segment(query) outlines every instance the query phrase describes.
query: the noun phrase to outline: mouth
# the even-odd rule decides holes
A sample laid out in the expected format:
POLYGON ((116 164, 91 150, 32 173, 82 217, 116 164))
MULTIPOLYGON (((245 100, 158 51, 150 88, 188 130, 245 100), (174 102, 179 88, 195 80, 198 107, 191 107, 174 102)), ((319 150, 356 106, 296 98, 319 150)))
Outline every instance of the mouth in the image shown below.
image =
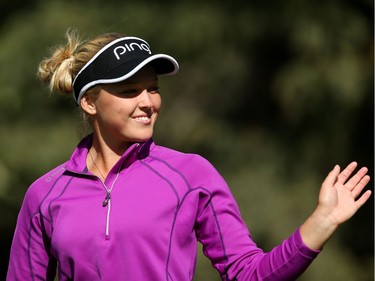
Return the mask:
POLYGON ((147 121, 151 119, 151 116, 137 116, 133 118, 136 120, 145 121, 147 121))
POLYGON ((134 116, 133 119, 138 122, 145 124, 147 124, 151 123, 152 118, 150 117, 152 117, 152 113, 148 114, 143 114, 134 116))

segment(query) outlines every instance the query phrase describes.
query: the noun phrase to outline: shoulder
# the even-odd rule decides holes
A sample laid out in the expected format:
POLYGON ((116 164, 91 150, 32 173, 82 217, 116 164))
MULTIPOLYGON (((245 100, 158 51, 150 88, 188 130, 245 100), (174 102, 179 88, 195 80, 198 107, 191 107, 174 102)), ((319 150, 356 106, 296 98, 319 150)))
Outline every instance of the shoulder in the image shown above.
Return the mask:
POLYGON ((37 209, 43 199, 48 193, 51 189, 58 178, 64 173, 65 169, 65 163, 63 163, 43 175, 34 181, 29 187, 26 192, 24 199, 24 204, 28 205, 32 209, 37 209))
POLYGON ((150 153, 151 158, 157 159, 162 161, 176 165, 180 165, 186 167, 193 166, 197 168, 211 169, 215 169, 213 165, 205 158, 198 154, 192 153, 188 153, 179 151, 169 148, 162 146, 156 145, 151 154, 150 153))
POLYGON ((33 182, 29 189, 36 189, 39 187, 50 186, 53 181, 64 173, 66 169, 65 168, 65 164, 67 163, 64 163, 58 166, 41 176, 33 182))
POLYGON ((190 182, 192 186, 214 186, 221 185, 225 184, 224 180, 220 174, 210 161, 198 154, 192 153, 186 153, 182 152, 172 149, 157 145, 153 150, 150 156, 153 160, 159 161, 163 165, 168 166, 169 168, 179 172, 182 175, 190 182))

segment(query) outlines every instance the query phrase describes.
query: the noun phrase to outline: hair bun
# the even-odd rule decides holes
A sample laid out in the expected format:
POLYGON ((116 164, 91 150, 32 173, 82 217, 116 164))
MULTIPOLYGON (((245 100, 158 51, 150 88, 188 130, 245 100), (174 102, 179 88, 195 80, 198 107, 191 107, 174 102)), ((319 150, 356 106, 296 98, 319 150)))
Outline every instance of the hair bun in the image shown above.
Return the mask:
POLYGON ((71 94, 73 90, 72 85, 74 72, 73 71, 75 60, 74 54, 80 43, 75 33, 69 30, 66 35, 68 40, 67 45, 58 47, 54 50, 50 58, 44 59, 40 64, 38 70, 38 76, 42 82, 49 86, 50 91, 65 95, 71 94))
POLYGON ((66 37, 68 41, 65 46, 60 46, 53 50, 52 55, 41 62, 38 69, 38 76, 42 82, 49 86, 50 91, 64 95, 69 95, 73 93, 73 84, 74 79, 78 73, 91 58, 104 46, 115 39, 123 37, 123 35, 119 33, 109 33, 103 34, 89 41, 85 42, 80 40, 75 30, 69 29, 66 34, 66 37))

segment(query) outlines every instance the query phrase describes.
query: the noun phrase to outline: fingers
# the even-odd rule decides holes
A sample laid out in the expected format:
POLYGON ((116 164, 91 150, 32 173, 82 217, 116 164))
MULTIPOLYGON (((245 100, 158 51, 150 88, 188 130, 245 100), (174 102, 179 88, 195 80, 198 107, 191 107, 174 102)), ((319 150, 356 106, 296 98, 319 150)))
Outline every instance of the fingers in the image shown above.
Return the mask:
POLYGON ((354 197, 355 198, 357 198, 364 188, 368 183, 370 180, 370 176, 366 175, 364 175, 359 181, 351 190, 354 197))
POLYGON ((333 186, 337 184, 342 186, 346 188, 351 191, 354 198, 356 198, 362 192, 364 187, 368 184, 370 178, 367 174, 368 170, 366 167, 363 167, 357 171, 357 173, 351 176, 354 171, 358 166, 357 162, 352 162, 342 171, 340 173, 340 168, 337 164, 333 169, 327 176, 322 185, 329 186, 333 186))
MULTIPOLYGON (((352 191, 353 189, 357 187, 362 180, 363 180, 366 175, 368 171, 369 170, 365 167, 363 167, 353 176, 345 183, 345 185, 348 189, 352 191)), ((362 188, 369 182, 367 181, 365 185, 362 186, 362 188)))
POLYGON ((327 176, 325 180, 324 179, 324 184, 332 185, 336 184, 345 185, 345 187, 351 191, 356 188, 358 189, 363 188, 368 182, 370 177, 366 176, 368 171, 367 167, 363 167, 356 172, 353 176, 351 176, 354 171, 358 166, 357 162, 351 162, 345 169, 340 172, 340 168, 339 165, 335 165, 335 166, 327 176))
MULTIPOLYGON (((357 171, 357 173, 351 177, 350 177, 353 172, 358 165, 356 162, 352 162, 338 175, 337 179, 337 183, 342 185, 350 191, 351 191, 353 198, 357 198, 361 194, 363 190, 370 180, 370 176, 367 175, 368 169, 365 167, 363 167, 357 171)), ((365 191, 356 202, 358 208, 362 206, 370 197, 372 192, 369 190, 365 191)))
POLYGON ((370 197, 372 192, 369 190, 367 190, 356 202, 358 208, 359 208, 366 203, 366 202, 370 197))
POLYGON ((336 182, 338 176, 340 172, 340 168, 339 165, 335 165, 335 167, 330 172, 327 176, 323 183, 324 186, 333 186, 336 182))
POLYGON ((357 164, 356 162, 352 162, 338 175, 337 182, 343 185, 344 185, 347 180, 353 172, 357 166, 357 164))

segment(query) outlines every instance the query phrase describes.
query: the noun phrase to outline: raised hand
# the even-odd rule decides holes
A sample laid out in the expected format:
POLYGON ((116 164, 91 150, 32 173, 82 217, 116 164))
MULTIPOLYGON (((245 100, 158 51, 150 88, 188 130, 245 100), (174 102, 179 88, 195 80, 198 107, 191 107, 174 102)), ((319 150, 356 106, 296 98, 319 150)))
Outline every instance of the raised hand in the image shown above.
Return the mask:
POLYGON ((319 196, 318 205, 318 209, 327 216, 327 219, 331 219, 332 223, 339 225, 352 217, 357 211, 369 198, 371 194, 371 190, 368 190, 361 195, 357 200, 357 198, 362 192, 364 188, 369 182, 370 178, 367 174, 368 169, 364 167, 360 169, 352 176, 351 176, 357 166, 357 162, 351 162, 344 170, 340 172, 340 168, 337 164, 323 182, 319 196))
POLYGON ((360 168, 352 177, 352 174, 357 167, 357 163, 352 161, 345 169, 340 172, 340 168, 337 164, 323 182, 319 195, 318 204, 317 208, 301 227, 300 231, 302 238, 306 245, 313 249, 320 249, 331 236, 338 226, 352 217, 364 203, 368 200, 371 195, 370 189, 360 195, 371 178, 367 175, 368 170, 366 167, 360 168))

